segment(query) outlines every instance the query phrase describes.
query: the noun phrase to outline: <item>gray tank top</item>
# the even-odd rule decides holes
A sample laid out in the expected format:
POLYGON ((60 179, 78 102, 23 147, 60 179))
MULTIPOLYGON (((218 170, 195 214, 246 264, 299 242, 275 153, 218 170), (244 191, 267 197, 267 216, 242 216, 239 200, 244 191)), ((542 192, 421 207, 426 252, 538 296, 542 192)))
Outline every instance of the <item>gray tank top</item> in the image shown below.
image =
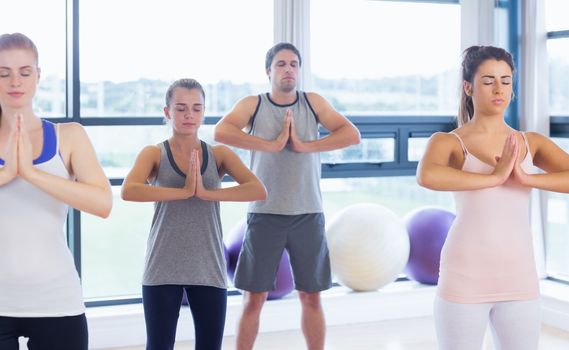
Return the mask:
MULTIPOLYGON (((264 184, 268 193, 268 198, 264 201, 257 201, 250 203, 248 211, 252 213, 263 213, 287 215, 295 215, 322 212, 322 202, 320 188, 321 165, 319 152, 305 153, 293 152, 288 145, 278 153, 271 152, 251 151, 251 169, 264 184)), ((282 130, 285 113, 287 109, 292 109, 294 117, 296 132, 300 139, 307 141, 312 141, 318 139, 318 124, 317 117, 303 92, 297 92, 297 99, 290 105, 279 105, 271 100, 268 93, 259 96, 259 104, 253 119, 250 134, 268 140, 274 140, 282 130)))
MULTIPOLYGON (((219 201, 206 201, 193 197, 189 199, 160 202, 155 202, 155 211, 148 240, 143 285, 200 285, 227 288, 226 279, 226 266, 222 236, 222 230, 220 218, 219 201)), ((159 168, 155 179, 150 185, 176 188, 182 188, 185 183, 185 175, 178 167, 174 161, 168 142, 160 143, 161 156, 159 168)), ((202 141, 203 161, 201 171, 204 187, 210 189, 220 188, 221 181, 211 147, 202 141)))

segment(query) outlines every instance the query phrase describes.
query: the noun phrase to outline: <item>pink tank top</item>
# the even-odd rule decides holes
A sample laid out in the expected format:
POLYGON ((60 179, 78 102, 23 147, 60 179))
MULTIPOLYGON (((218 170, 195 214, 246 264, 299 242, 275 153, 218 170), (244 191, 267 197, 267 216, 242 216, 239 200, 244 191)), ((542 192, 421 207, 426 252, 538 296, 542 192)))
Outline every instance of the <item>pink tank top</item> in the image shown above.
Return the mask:
MULTIPOLYGON (((504 185, 480 190, 454 192, 456 207, 456 217, 442 249, 438 293, 443 299, 460 303, 480 303, 501 301, 534 299, 539 297, 539 287, 533 252, 532 239, 529 220, 529 198, 531 189, 508 180, 504 185)), ((468 152, 467 148, 457 134, 451 133, 458 138, 464 151, 465 159, 462 170, 474 173, 490 174, 494 170, 493 166, 483 162, 468 152)), ((532 172, 533 168, 530 150, 526 135, 522 134, 528 152, 521 164, 524 171, 532 172)))

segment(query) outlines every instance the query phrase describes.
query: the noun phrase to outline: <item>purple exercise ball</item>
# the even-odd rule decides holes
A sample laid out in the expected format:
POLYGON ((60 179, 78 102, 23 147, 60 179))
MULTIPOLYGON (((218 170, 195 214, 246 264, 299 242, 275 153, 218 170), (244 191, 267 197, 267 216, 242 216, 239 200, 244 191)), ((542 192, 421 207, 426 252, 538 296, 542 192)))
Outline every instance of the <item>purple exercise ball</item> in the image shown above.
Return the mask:
POLYGON ((276 276, 275 289, 269 292, 267 299, 270 300, 279 299, 289 294, 294 288, 294 284, 293 277, 288 254, 286 250, 282 254, 276 276))
MULTIPOLYGON (((223 246, 224 256, 226 262, 226 266, 228 265, 229 261, 228 249, 227 248, 224 242, 223 246)), ((188 302, 187 296, 185 290, 183 291, 182 304, 182 305, 186 306, 189 305, 189 300, 188 302)))
MULTIPOLYGON (((230 279, 233 281, 239 255, 247 228, 247 224, 245 218, 235 225, 227 236, 225 241, 228 253, 227 266, 227 272, 230 279)), ((294 282, 288 254, 285 249, 282 255, 276 275, 275 290, 269 292, 268 297, 269 300, 278 299, 283 297, 290 293, 294 288, 294 282)))
POLYGON ((223 243, 224 257, 226 263, 226 267, 229 262, 229 251, 226 245, 224 244, 226 243, 223 243))
POLYGON ((450 228, 455 218, 455 214, 445 209, 430 207, 418 209, 407 215, 405 220, 410 242, 410 253, 408 262, 405 271, 406 275, 411 279, 424 284, 435 285, 438 283, 440 260, 440 254, 450 228))
POLYGON ((239 255, 247 227, 246 220, 243 219, 236 224, 225 238, 225 242, 227 249, 228 254, 227 265, 227 270, 229 278, 233 280, 239 255))

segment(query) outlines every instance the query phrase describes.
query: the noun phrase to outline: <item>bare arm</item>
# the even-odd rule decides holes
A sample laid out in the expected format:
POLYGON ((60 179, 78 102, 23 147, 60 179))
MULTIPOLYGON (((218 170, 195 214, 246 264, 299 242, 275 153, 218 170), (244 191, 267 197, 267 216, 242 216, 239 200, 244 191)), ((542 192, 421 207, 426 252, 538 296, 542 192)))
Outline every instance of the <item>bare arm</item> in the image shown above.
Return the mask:
MULTIPOLYGON (((140 153, 137 158, 133 167, 125 179, 123 183, 121 194, 122 199, 127 201, 146 202, 181 200, 189 198, 193 196, 195 189, 195 183, 193 189, 191 185, 181 188, 170 188, 157 186, 153 186, 149 184, 150 179, 154 177, 160 163, 161 152, 159 146, 146 146, 140 153)), ((192 163, 192 167, 196 166, 192 163)))
POLYGON ((299 140, 294 129, 294 120, 291 126, 291 145, 294 150, 298 152, 319 152, 330 151, 346 147, 352 145, 360 143, 360 134, 358 130, 346 117, 339 113, 321 96, 315 93, 306 93, 309 101, 323 127, 331 132, 328 136, 312 141, 307 141, 299 140))
POLYGON ((527 174, 521 169, 520 165, 521 159, 518 159, 514 172, 515 177, 522 185, 543 190, 556 192, 569 193, 569 155, 549 138, 537 133, 528 133, 527 136, 530 145, 534 146, 535 152, 533 159, 534 165, 546 172, 539 174, 527 174))
POLYGON ((31 145, 24 127, 20 131, 18 146, 18 158, 19 176, 53 197, 79 210, 102 217, 108 217, 112 207, 112 195, 110 185, 97 159, 95 152, 85 131, 81 125, 76 123, 60 124, 60 150, 63 158, 70 172, 75 175, 76 181, 70 180, 44 172, 32 166, 32 154, 31 145))
POLYGON ((285 122, 283 126, 283 130, 276 140, 266 140, 249 134, 243 131, 250 123, 251 118, 255 112, 258 102, 258 96, 249 96, 239 101, 228 114, 221 119, 215 127, 214 136, 215 141, 240 148, 250 150, 255 150, 269 152, 279 152, 285 147, 289 137, 290 121, 285 118, 285 122))
POLYGON ((463 161, 457 160, 462 153, 462 149, 456 137, 452 135, 441 133, 435 133, 430 139, 425 153, 419 164, 417 171, 417 182, 422 186, 433 190, 450 191, 475 190, 497 186, 505 182, 510 175, 513 168, 517 152, 517 143, 514 136, 510 136, 504 146, 501 158, 492 174, 487 175, 485 174, 473 173, 461 170, 463 161))
POLYGON ((230 187, 211 190, 204 188, 199 171, 197 169, 198 179, 196 189, 196 196, 204 200, 219 201, 248 201, 265 200, 268 195, 264 186, 254 174, 246 167, 238 156, 226 146, 221 145, 213 147, 213 151, 217 162, 217 166, 220 171, 220 176, 224 176, 225 173, 229 174, 239 185, 230 187))

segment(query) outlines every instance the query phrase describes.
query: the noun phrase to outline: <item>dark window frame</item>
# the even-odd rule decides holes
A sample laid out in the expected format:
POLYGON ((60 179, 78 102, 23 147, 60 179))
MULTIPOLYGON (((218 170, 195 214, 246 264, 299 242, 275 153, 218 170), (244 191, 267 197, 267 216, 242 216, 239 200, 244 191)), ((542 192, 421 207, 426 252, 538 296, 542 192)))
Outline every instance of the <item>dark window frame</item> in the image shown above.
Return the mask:
MULTIPOLYGON (((550 137, 555 138, 569 138, 569 114, 565 115, 550 115, 550 137)), ((565 30, 547 31, 547 40, 569 39, 569 29, 565 30)), ((549 280, 555 281, 560 283, 569 284, 569 279, 556 276, 552 276, 548 275, 547 278, 549 280)), ((544 254, 547 256, 547 249, 544 254)))

